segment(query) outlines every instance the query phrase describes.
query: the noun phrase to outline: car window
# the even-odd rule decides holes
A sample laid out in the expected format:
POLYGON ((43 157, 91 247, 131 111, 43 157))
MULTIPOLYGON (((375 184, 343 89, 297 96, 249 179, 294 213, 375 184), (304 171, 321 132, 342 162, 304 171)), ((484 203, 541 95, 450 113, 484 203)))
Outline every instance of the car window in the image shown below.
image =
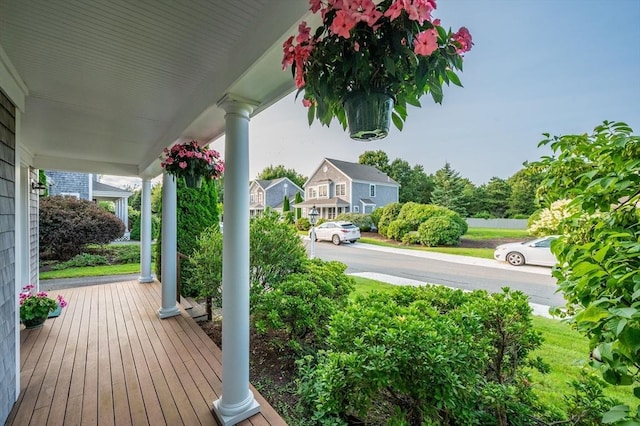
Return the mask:
POLYGON ((343 228, 348 229, 356 228, 356 226, 350 223, 346 223, 348 224, 343 224, 339 225, 343 228))

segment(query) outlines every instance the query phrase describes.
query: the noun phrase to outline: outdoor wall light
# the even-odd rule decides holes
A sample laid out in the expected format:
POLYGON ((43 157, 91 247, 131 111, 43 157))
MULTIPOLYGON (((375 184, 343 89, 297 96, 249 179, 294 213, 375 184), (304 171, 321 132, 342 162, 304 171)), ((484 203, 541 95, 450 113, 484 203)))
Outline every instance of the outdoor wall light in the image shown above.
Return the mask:
POLYGON ((31 181, 31 191, 41 196, 45 194, 47 190, 47 186, 46 185, 39 182, 33 181, 31 181))

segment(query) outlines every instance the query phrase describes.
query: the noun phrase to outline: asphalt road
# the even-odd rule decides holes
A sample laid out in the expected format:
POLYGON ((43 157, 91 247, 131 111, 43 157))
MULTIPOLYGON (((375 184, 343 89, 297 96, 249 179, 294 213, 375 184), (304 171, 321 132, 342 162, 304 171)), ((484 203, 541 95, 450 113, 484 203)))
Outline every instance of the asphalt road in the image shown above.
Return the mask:
MULTIPOLYGON (((556 293, 556 280, 550 276, 550 268, 529 266, 515 267, 491 260, 469 258, 460 256, 428 254, 411 250, 378 248, 374 246, 359 243, 336 246, 325 242, 316 242, 315 247, 316 257, 325 260, 337 260, 348 265, 347 273, 379 273, 427 283, 439 284, 467 290, 483 289, 492 292, 500 292, 503 287, 519 290, 528 295, 533 303, 548 306, 560 306, 565 304, 562 294, 556 293)), ((308 239, 305 244, 310 245, 308 239)))

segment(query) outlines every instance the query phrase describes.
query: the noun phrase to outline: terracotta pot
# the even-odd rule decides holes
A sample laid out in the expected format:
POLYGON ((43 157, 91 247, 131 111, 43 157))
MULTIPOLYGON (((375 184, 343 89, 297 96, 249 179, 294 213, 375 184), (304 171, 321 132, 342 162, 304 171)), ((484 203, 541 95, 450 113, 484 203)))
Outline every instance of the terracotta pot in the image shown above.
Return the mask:
POLYGON ((366 94, 362 92, 354 92, 345 99, 344 106, 350 133, 350 137, 355 140, 364 141, 370 141, 385 138, 388 134, 394 103, 393 97, 384 93, 374 93, 366 94))

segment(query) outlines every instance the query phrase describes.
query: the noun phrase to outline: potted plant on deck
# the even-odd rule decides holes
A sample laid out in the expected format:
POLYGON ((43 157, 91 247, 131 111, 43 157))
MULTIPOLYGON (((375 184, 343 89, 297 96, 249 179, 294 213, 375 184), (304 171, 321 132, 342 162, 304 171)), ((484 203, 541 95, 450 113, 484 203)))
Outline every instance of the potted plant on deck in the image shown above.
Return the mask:
POLYGON ((469 31, 463 27, 455 33, 445 30, 438 19, 432 19, 432 13, 436 6, 436 0, 385 0, 378 2, 371 0, 310 0, 312 13, 321 13, 322 24, 312 33, 306 22, 301 22, 297 37, 290 37, 283 45, 284 51, 283 68, 290 66, 299 92, 304 91, 303 104, 309 108, 308 115, 310 125, 316 117, 323 125, 328 126, 334 117, 346 128, 348 123, 352 139, 372 140, 387 136, 390 119, 400 131, 407 116, 407 104, 420 107, 420 96, 430 92, 435 102, 442 103, 442 86, 451 83, 462 86, 454 70, 462 70, 463 56, 473 45, 469 31))
POLYGON ((67 303, 61 295, 58 295, 56 299, 49 298, 47 292, 41 291, 33 294, 34 285, 30 284, 25 286, 19 296, 20 310, 19 308, 20 319, 27 329, 38 328, 42 326, 50 313, 67 306, 67 303))
POLYGON ((200 146, 197 141, 193 140, 188 142, 176 144, 169 148, 164 148, 165 159, 161 162, 161 166, 169 173, 179 178, 183 178, 186 186, 192 188, 199 188, 203 179, 216 179, 222 176, 224 169, 224 163, 220 158, 219 152, 204 146, 200 146))

